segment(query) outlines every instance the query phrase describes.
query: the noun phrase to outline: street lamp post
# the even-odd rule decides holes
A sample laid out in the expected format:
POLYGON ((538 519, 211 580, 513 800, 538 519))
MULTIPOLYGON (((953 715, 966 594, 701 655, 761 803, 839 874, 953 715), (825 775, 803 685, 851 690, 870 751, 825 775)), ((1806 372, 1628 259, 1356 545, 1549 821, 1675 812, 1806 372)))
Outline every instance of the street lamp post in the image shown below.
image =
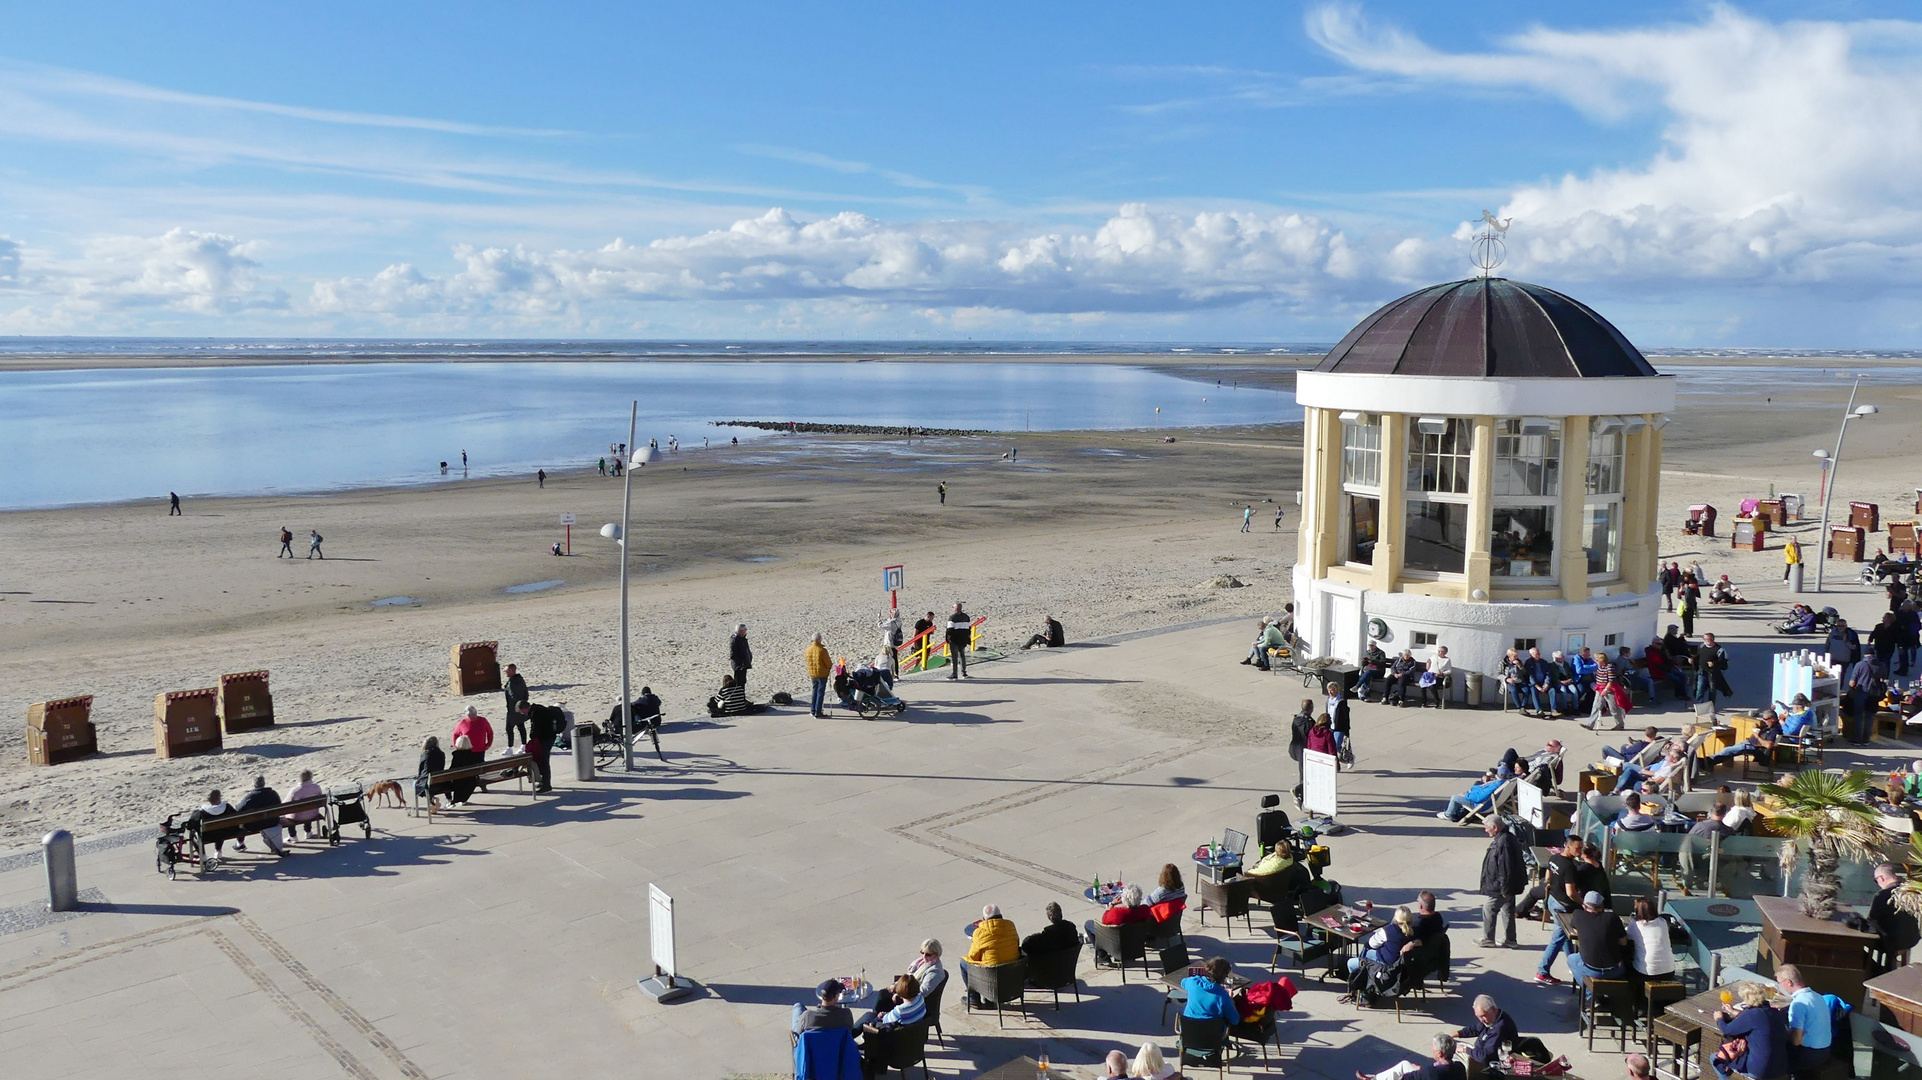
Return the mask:
MULTIPOLYGON (((1827 485, 1824 493, 1820 535, 1818 539, 1817 571, 1815 589, 1819 593, 1823 591, 1824 571, 1828 557, 1829 543, 1830 511, 1834 493, 1838 482, 1839 464, 1848 422, 1853 419, 1873 415, 1880 411, 1872 404, 1854 405, 1855 391, 1852 390, 1850 404, 1843 417, 1834 451, 1816 450, 1814 456, 1827 459, 1828 467, 1827 485)), ((1860 378, 1855 385, 1859 389, 1860 378)))
POLYGON ((620 524, 605 524, 600 531, 602 536, 616 541, 620 546, 619 581, 620 592, 621 698, 620 706, 625 770, 634 772, 634 731, 630 669, 629 622, 628 554, 626 545, 631 517, 631 487, 634 463, 637 459, 643 463, 659 460, 658 450, 652 445, 644 449, 637 449, 635 441, 638 407, 638 400, 631 403, 630 420, 630 437, 627 443, 627 459, 624 463, 623 505, 620 524))

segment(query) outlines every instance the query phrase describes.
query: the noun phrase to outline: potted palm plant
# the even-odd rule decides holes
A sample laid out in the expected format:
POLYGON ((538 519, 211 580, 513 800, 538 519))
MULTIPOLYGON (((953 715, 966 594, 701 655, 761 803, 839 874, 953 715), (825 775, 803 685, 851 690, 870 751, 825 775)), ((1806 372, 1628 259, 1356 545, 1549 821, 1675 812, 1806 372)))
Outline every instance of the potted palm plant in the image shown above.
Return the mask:
POLYGON ((1808 865, 1799 899, 1799 910, 1808 917, 1827 920, 1833 915, 1840 884, 1837 872, 1844 858, 1876 859, 1891 836, 1881 825, 1875 812, 1861 797, 1873 786, 1869 772, 1859 770, 1840 775, 1819 770, 1799 772, 1780 784, 1762 785, 1759 790, 1773 801, 1776 808, 1768 823, 1773 831, 1796 842, 1783 845, 1781 859, 1785 879, 1793 873, 1803 843, 1808 847, 1808 865))

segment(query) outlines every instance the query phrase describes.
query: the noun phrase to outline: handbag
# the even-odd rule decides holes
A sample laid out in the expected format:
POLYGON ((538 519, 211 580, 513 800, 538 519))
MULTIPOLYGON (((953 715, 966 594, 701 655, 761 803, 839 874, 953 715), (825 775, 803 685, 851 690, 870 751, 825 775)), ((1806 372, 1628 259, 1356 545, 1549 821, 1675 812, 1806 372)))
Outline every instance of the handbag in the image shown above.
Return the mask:
POLYGON ((1572 1065, 1566 1055, 1557 1056, 1554 1060, 1544 1063, 1537 1062, 1523 1055, 1516 1055, 1507 1059, 1505 1071, 1512 1077, 1560 1077, 1571 1071, 1572 1065))
POLYGON ((1430 688, 1436 685, 1437 681, 1436 675, 1432 672, 1425 672, 1419 677, 1418 685, 1423 688, 1430 688))

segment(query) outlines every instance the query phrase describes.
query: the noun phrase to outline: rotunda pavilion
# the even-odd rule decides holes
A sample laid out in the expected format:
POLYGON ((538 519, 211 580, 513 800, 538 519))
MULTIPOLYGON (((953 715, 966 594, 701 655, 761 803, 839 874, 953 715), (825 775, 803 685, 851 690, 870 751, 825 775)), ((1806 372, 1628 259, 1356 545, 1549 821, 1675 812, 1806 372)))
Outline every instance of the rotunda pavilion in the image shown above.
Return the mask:
POLYGON ((1296 387, 1305 416, 1301 534, 1294 580, 1298 629, 1312 654, 1356 662, 1371 638, 1392 656, 1405 647, 1424 660, 1443 644, 1460 671, 1498 672, 1505 649, 1641 648, 1648 643, 1659 613, 1656 532, 1662 429, 1675 402, 1674 378, 1661 375, 1615 327, 1581 302, 1536 284, 1484 277, 1431 286, 1395 300, 1361 321, 1296 387))

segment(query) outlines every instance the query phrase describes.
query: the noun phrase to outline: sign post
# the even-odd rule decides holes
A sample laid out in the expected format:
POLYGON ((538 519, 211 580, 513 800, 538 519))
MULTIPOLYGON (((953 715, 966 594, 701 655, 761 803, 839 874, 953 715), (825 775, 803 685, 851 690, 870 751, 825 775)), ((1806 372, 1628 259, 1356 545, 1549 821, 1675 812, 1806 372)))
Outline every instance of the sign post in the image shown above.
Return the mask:
POLYGON ((904 565, 892 565, 883 568, 883 588, 890 593, 891 610, 898 611, 898 591, 904 587, 904 565))
POLYGON ((675 974, 676 963, 673 924, 673 898, 654 884, 649 883, 650 951, 655 974, 639 980, 640 989, 656 1001, 666 1003, 691 995, 695 989, 692 981, 675 974))
POLYGON ((559 518, 566 531, 565 549, 567 554, 571 556, 571 528, 576 522, 576 515, 572 513, 562 513, 559 518))
POLYGON ((1300 803, 1301 809, 1313 818, 1333 819, 1337 813, 1337 760, 1335 755, 1304 749, 1302 761, 1303 794, 1300 803))

